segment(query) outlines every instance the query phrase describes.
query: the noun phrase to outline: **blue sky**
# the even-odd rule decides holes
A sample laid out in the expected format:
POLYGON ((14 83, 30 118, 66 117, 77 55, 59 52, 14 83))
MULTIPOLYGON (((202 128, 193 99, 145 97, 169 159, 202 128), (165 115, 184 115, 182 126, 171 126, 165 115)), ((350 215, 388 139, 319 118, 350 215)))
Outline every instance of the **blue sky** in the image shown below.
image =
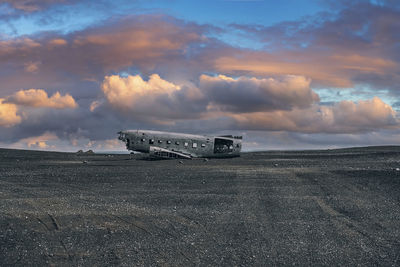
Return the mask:
MULTIPOLYGON (((152 13, 158 13, 167 14, 182 19, 195 22, 201 24, 210 24, 222 27, 232 23, 247 24, 258 24, 267 26, 284 21, 296 20, 304 16, 311 15, 324 10, 326 7, 316 0, 300 0, 296 1, 290 0, 275 1, 251 0, 215 0, 197 1, 177 0, 155 1, 118 1, 83 1, 66 5, 55 4, 47 9, 34 12, 25 13, 15 18, 10 20, 8 25, 4 24, 2 27, 3 32, 14 37, 26 34, 34 34, 43 31, 60 31, 63 33, 79 30, 101 23, 110 18, 117 16, 152 13)), ((2 3, 2 14, 12 14, 19 13, 13 7, 6 3, 2 3)))

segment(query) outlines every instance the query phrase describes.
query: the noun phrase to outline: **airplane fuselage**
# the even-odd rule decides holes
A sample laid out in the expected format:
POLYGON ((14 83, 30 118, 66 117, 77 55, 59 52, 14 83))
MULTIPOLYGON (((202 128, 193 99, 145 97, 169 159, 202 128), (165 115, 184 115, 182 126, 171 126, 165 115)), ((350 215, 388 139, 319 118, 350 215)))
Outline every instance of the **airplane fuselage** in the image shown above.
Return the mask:
POLYGON ((119 139, 124 141, 128 150, 136 151, 145 153, 149 153, 154 156, 169 157, 187 157, 202 157, 206 158, 217 157, 233 157, 240 156, 242 141, 241 137, 225 136, 217 136, 195 135, 188 134, 167 132, 144 130, 127 130, 119 132, 119 139))

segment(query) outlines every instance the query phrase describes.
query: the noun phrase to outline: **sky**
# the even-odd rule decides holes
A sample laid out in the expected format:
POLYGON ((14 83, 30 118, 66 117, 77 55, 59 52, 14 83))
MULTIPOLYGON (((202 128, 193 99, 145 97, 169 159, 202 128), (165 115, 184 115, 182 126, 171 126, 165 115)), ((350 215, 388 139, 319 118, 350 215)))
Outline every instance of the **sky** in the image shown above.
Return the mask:
POLYGON ((143 129, 214 135, 225 134, 243 135, 243 150, 312 149, 380 145, 400 145, 400 2, 395 0, 282 0, 278 1, 260 0, 101 0, 97 1, 83 0, 0 0, 0 147, 24 149, 67 151, 87 150, 104 151, 124 150, 124 144, 117 140, 117 132, 124 129, 143 129))

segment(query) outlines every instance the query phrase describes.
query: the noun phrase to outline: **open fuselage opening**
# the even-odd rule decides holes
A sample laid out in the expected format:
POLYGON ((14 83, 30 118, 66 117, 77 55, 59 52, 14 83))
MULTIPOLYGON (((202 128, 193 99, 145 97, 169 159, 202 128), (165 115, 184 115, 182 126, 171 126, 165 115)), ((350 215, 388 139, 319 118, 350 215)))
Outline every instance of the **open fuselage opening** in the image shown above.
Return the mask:
POLYGON ((224 139, 220 138, 215 138, 214 145, 214 153, 216 154, 225 153, 229 153, 233 152, 233 140, 224 139))

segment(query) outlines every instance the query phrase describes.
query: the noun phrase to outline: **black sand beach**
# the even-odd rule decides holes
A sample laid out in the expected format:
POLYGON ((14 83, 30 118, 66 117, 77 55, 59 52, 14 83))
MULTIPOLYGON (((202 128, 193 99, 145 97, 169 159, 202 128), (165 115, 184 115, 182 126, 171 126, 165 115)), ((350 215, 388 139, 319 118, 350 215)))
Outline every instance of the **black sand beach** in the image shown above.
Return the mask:
POLYGON ((0 149, 0 266, 61 266, 65 265, 100 266, 131 265, 156 266, 206 266, 335 265, 375 265, 400 266, 400 168, 400 147, 370 147, 334 150, 243 153, 240 158, 227 159, 167 160, 151 161, 142 159, 143 155, 78 155, 74 153, 61 153, 0 149))

